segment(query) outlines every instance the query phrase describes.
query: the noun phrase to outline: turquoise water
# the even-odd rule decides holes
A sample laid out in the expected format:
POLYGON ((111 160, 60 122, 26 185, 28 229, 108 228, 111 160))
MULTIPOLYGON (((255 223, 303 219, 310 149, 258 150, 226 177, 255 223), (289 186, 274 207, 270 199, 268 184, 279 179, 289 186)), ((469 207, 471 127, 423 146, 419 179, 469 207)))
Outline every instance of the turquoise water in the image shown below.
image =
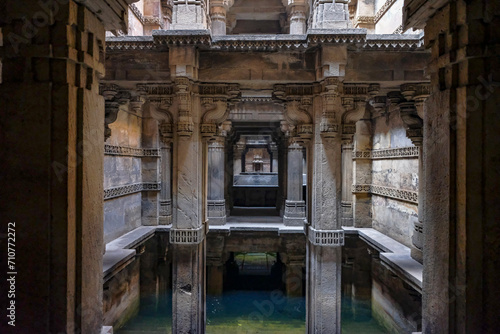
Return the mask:
MULTIPOLYGON (((273 291, 233 291, 225 292, 223 296, 208 296, 206 305, 207 319, 206 334, 257 334, 261 333, 286 334, 305 333, 305 298, 286 298, 279 290, 273 291)), ((155 313, 149 313, 141 312, 121 329, 115 332, 119 334, 148 334, 171 333, 171 303, 166 303, 155 313)), ((371 318, 369 305, 356 305, 356 314, 348 298, 342 301, 342 333, 347 334, 380 334, 387 333, 371 318)))

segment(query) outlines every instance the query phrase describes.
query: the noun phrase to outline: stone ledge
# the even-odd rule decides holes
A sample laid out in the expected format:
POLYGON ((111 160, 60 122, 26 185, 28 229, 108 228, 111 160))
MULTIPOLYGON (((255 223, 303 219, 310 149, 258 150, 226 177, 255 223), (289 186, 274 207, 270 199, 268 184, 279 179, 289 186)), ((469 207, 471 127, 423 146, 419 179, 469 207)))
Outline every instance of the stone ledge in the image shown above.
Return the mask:
POLYGON ((422 282, 423 266, 411 257, 411 249, 378 231, 372 228, 365 228, 343 227, 346 234, 357 234, 363 240, 375 248, 380 251, 380 259, 397 275, 414 288, 417 292, 422 293, 422 282))
POLYGON ((279 235, 284 234, 292 234, 296 233, 303 234, 304 232, 304 226, 287 226, 281 223, 226 223, 225 225, 219 226, 209 226, 209 232, 221 233, 225 233, 230 234, 232 231, 237 232, 245 231, 252 232, 275 232, 279 235))
POLYGON ((136 254, 136 250, 133 248, 152 237, 156 231, 156 227, 142 226, 106 244, 106 250, 103 259, 103 271, 104 283, 125 267, 132 261, 136 254))

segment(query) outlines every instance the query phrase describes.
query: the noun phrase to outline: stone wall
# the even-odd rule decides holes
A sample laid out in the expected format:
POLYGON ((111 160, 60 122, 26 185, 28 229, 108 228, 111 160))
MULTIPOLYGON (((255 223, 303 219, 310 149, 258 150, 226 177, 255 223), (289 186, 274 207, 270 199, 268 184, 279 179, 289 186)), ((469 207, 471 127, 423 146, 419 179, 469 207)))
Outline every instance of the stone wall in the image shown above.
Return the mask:
POLYGON ((115 330, 123 326, 125 323, 138 314, 140 303, 140 258, 135 258, 132 262, 119 272, 113 276, 110 280, 104 283, 103 302, 103 313, 104 311, 103 324, 106 326, 113 326, 115 330))
MULTIPOLYGON (((372 191, 372 220, 374 228, 409 247, 411 246, 411 238, 413 231, 413 223, 418 220, 418 211, 417 204, 376 194, 372 191)), ((372 185, 381 186, 396 189, 400 189, 418 192, 418 157, 407 158, 395 157, 378 157, 372 160, 372 185)), ((374 119, 373 150, 401 148, 414 146, 409 138, 406 137, 406 131, 402 122, 398 111, 393 111, 388 118, 384 116, 374 119)))
POLYGON ((396 334, 417 332, 421 330, 421 312, 422 302, 421 295, 383 265, 375 257, 372 261, 372 294, 371 299, 372 317, 390 333, 396 334))
POLYGON ((127 107, 123 106, 118 113, 117 120, 108 126, 111 130, 111 137, 106 141, 106 145, 104 161, 104 190, 117 189, 115 198, 105 198, 104 205, 104 242, 106 243, 140 226, 141 224, 141 192, 132 190, 128 190, 123 187, 130 185, 139 185, 143 182, 142 171, 142 158, 139 150, 129 150, 129 148, 136 149, 141 149, 142 121, 142 116, 128 111, 127 107))

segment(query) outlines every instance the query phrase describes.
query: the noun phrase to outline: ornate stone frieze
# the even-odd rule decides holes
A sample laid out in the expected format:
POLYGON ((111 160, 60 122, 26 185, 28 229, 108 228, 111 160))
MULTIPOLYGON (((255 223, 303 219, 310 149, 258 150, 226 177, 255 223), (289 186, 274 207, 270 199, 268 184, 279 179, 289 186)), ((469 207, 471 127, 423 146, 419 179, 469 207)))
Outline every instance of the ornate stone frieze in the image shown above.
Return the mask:
POLYGON ((152 50, 157 48, 157 46, 153 40, 152 36, 125 36, 121 37, 108 37, 106 44, 106 51, 109 52, 118 51, 141 50, 152 50))
POLYGON ((402 34, 403 32, 403 25, 401 25, 392 33, 395 34, 402 34))
POLYGON ((211 45, 211 49, 225 51, 275 51, 305 50, 308 46, 307 39, 303 36, 298 37, 294 35, 288 35, 260 36, 257 38, 246 38, 238 36, 225 35, 227 36, 214 36, 211 45))
POLYGON ((134 4, 130 4, 129 7, 132 12, 141 23, 144 24, 145 22, 143 14, 141 12, 138 7, 134 4))
POLYGON ((161 18, 152 16, 144 16, 143 19, 143 24, 149 26, 158 26, 162 29, 164 29, 164 26, 163 21, 161 18))
POLYGON ((383 5, 377 12, 375 15, 375 23, 377 23, 385 14, 392 6, 398 0, 386 0, 386 1, 383 5))
POLYGON ((353 153, 353 159, 388 159, 411 158, 418 158, 420 153, 419 147, 413 146, 409 147, 405 147, 388 149, 377 150, 355 151, 353 153))
POLYGON ((424 40, 420 36, 414 35, 400 35, 395 38, 388 38, 384 35, 376 36, 378 35, 373 35, 368 38, 362 48, 366 50, 380 51, 395 50, 393 51, 412 50, 424 50, 424 40))
POLYGON ((335 43, 344 44, 353 44, 362 49, 375 51, 400 50, 424 50, 424 41, 420 35, 401 35, 389 38, 385 35, 381 36, 373 35, 368 36, 362 33, 352 34, 318 34, 311 30, 309 35, 287 35, 263 36, 243 38, 239 36, 210 36, 208 30, 192 31, 185 35, 180 33, 167 30, 158 30, 153 32, 153 36, 137 36, 109 37, 106 41, 106 47, 108 52, 116 51, 162 49, 166 46, 173 45, 193 45, 217 51, 260 51, 264 52, 275 51, 304 51, 318 45, 335 43))
POLYGON ((174 92, 174 88, 172 84, 168 83, 156 83, 154 84, 137 84, 137 90, 143 91, 149 95, 156 96, 173 96, 174 92))
POLYGON ((360 25, 374 25, 375 23, 375 17, 373 16, 356 16, 353 22, 353 26, 356 27, 357 27, 360 25))
POLYGON ((177 244, 194 245, 198 244, 202 242, 205 236, 205 230, 204 225, 196 229, 182 229, 172 228, 170 231, 170 244, 177 244))
POLYGON ((114 198, 124 196, 143 191, 160 191, 160 183, 143 182, 139 183, 110 188, 104 190, 104 200, 108 200, 114 198))
POLYGON ((418 192, 414 191, 406 190, 399 189, 376 185, 366 184, 356 184, 352 186, 352 193, 368 193, 379 196, 391 198, 416 204, 418 204, 418 192))
POLYGON ((122 156, 146 157, 159 157, 160 154, 159 149, 141 148, 136 148, 121 146, 117 146, 105 144, 104 147, 104 151, 105 155, 122 156))
POLYGON ((314 227, 309 226, 308 231, 308 238, 310 242, 314 245, 318 246, 331 247, 339 247, 344 246, 345 239, 343 230, 319 230, 312 228, 314 227))
POLYGON ((152 34, 154 40, 157 45, 189 45, 204 46, 208 47, 212 44, 212 39, 209 30, 191 30, 184 32, 180 30, 155 30, 152 34))
POLYGON ((323 43, 334 44, 361 43, 365 42, 366 38, 366 34, 361 32, 357 29, 341 29, 342 33, 330 34, 332 33, 323 33, 322 30, 318 30, 310 29, 308 32, 307 39, 308 45, 325 44, 323 43))

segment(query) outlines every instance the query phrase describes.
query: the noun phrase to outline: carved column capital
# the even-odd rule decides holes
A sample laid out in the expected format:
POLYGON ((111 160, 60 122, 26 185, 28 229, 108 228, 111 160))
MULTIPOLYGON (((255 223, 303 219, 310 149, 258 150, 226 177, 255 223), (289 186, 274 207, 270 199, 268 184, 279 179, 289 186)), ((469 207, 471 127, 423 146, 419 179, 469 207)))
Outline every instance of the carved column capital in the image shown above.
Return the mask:
POLYGON ((117 118, 120 106, 125 104, 129 101, 131 97, 130 93, 122 89, 118 85, 112 84, 108 84, 104 83, 100 85, 100 95, 104 96, 105 102, 105 115, 104 132, 105 142, 111 135, 111 130, 108 125, 115 122, 117 118))

